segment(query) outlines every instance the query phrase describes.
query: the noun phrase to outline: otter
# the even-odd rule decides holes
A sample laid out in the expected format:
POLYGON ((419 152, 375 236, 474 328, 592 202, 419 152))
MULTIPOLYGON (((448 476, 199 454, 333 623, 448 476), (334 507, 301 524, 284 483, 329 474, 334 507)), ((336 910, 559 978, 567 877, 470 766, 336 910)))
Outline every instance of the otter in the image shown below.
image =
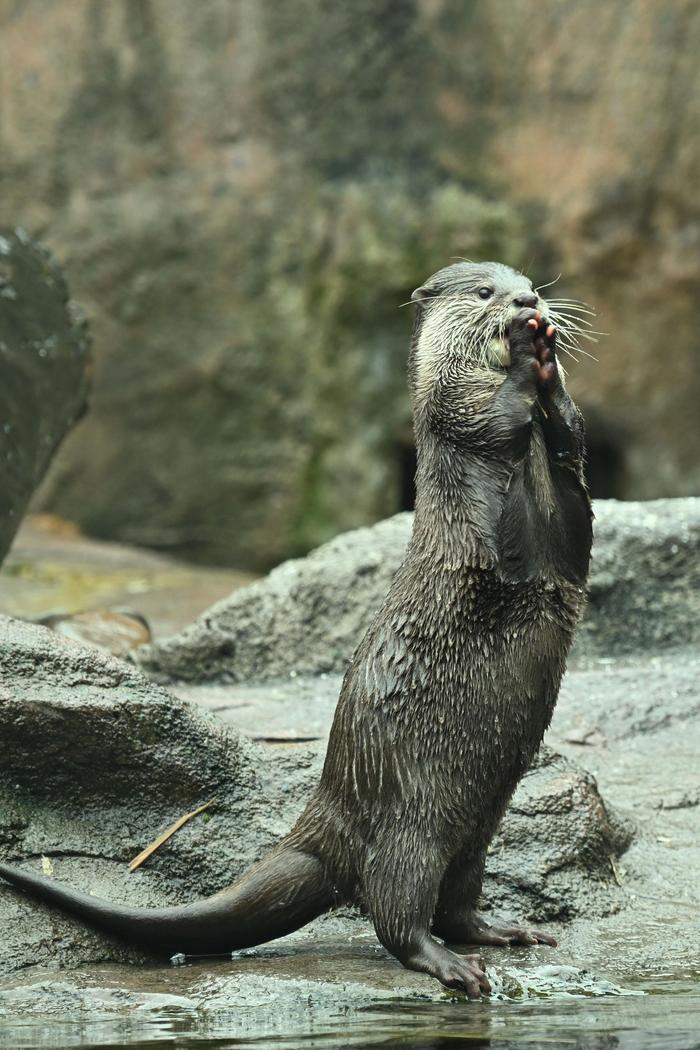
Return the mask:
POLYGON ((180 907, 141 909, 112 905, 12 865, 0 864, 0 875, 15 886, 151 951, 219 953, 256 945, 289 933, 340 903, 358 903, 370 917, 380 943, 403 964, 475 999, 491 991, 481 956, 456 954, 445 945, 557 944, 552 936, 522 927, 491 926, 477 911, 487 849, 515 787, 531 762, 551 718, 574 631, 583 608, 592 536, 592 510, 583 474, 584 430, 581 415, 566 391, 556 349, 559 332, 565 347, 575 330, 543 300, 524 275, 502 264, 459 262, 438 271, 411 295, 416 308, 408 371, 417 450, 416 501, 412 539, 387 596, 356 651, 344 677, 320 782, 295 826, 277 846, 230 887, 205 900, 180 907))

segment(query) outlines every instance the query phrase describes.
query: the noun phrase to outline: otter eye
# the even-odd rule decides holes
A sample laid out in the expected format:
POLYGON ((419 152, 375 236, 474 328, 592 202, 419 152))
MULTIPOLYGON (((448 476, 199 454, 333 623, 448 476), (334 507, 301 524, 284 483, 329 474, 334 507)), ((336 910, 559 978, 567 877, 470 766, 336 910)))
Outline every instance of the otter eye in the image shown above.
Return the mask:
POLYGON ((477 293, 481 299, 485 300, 489 298, 493 295, 493 291, 490 287, 483 287, 479 288, 477 293))

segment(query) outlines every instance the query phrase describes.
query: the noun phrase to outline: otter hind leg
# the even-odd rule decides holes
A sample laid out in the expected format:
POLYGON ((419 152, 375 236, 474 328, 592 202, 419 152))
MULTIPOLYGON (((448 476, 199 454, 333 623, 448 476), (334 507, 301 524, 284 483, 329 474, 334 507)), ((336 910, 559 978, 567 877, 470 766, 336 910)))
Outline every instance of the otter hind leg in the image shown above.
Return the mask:
POLYGON ((423 864, 427 853, 422 851, 414 866, 407 866, 407 859, 415 855, 415 849, 395 839, 393 845, 397 852, 373 860, 371 870, 364 878, 365 899, 379 940, 407 969, 425 973, 435 978, 448 988, 465 991, 471 1000, 491 992, 481 956, 457 954, 444 947, 430 934, 430 923, 440 883, 441 870, 438 866, 431 869, 423 864))
POLYGON ((506 947, 520 945, 530 946, 540 944, 556 947, 558 942, 551 935, 524 927, 493 925, 477 912, 476 907, 481 890, 487 849, 483 848, 475 852, 461 852, 449 865, 441 883, 432 926, 433 932, 450 943, 506 947))

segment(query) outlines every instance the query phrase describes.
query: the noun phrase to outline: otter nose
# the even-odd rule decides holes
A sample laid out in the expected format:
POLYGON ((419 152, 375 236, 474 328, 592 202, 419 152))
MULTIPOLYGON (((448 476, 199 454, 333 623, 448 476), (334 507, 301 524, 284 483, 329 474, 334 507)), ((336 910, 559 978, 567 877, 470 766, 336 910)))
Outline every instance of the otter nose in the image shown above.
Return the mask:
POLYGON ((533 291, 528 292, 523 292, 516 296, 513 301, 516 306, 521 307, 535 307, 538 302, 538 295, 533 291))

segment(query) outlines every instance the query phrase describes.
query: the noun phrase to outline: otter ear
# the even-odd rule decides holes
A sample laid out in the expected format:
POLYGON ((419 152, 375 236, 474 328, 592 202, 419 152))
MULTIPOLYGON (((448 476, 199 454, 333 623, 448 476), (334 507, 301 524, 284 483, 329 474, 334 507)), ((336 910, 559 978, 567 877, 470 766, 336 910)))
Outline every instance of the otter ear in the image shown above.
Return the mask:
POLYGON ((427 286, 421 286, 416 288, 411 295, 411 300, 418 303, 437 296, 439 294, 439 290, 435 288, 431 288, 427 286))

